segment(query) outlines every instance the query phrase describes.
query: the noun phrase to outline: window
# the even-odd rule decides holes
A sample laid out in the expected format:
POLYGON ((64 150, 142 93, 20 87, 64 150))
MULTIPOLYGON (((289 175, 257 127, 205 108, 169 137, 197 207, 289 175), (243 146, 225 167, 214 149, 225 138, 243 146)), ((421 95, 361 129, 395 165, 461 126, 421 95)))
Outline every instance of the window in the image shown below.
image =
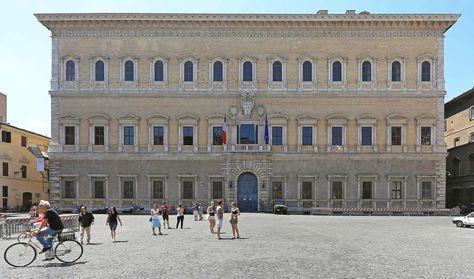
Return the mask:
POLYGON ((222 199, 223 197, 223 182, 221 181, 213 181, 212 184, 212 199, 222 199))
POLYGON ((343 185, 342 181, 333 181, 331 184, 331 195, 332 199, 342 199, 343 197, 343 185))
POLYGON ((371 64, 369 61, 364 61, 362 64, 362 80, 363 82, 367 82, 371 81, 371 77, 372 73, 371 64))
POLYGON ((271 198, 274 199, 283 199, 283 185, 282 181, 273 181, 272 184, 272 194, 271 198))
POLYGON ((164 127, 162 126, 154 126, 153 129, 153 145, 164 145, 164 127))
POLYGON ((309 61, 305 61, 303 64, 303 82, 308 82, 312 81, 312 63, 309 61))
POLYGON ((392 82, 400 82, 401 80, 401 63, 398 61, 393 61, 391 67, 392 67, 391 76, 392 76, 391 79, 392 82))
POLYGON ((402 127, 400 126, 392 126, 391 129, 391 145, 393 145, 398 146, 402 144, 402 140, 401 142, 402 136, 402 127))
POLYGON ((341 62, 338 61, 334 61, 332 65, 332 81, 334 82, 338 82, 342 81, 342 66, 341 62))
POLYGON ((134 197, 134 181, 132 180, 125 180, 123 183, 123 194, 122 198, 125 199, 133 199, 134 197))
POLYGON ((155 199, 164 199, 164 184, 162 180, 154 180, 156 181, 152 181, 152 198, 155 199))
POLYGON ((193 127, 185 127, 187 126, 183 127, 183 145, 193 145, 194 141, 193 140, 193 127))
POLYGON ((105 181, 103 180, 94 180, 93 189, 93 198, 98 199, 104 199, 105 197, 105 181))
POLYGON ((473 174, 474 172, 474 154, 470 154, 469 158, 470 164, 470 174, 473 174))
POLYGON ((95 81, 104 81, 105 79, 105 65, 103 61, 101 60, 100 60, 95 63, 95 81))
POLYGON ((193 63, 190 61, 186 61, 184 65, 184 81, 187 82, 192 82, 194 80, 193 77, 193 63))
POLYGON ((426 127, 421 127, 421 145, 431 145, 431 127, 429 126, 424 126, 426 127))
POLYGON ((402 181, 391 181, 391 199, 401 199, 402 197, 402 181))
POLYGON ((134 75, 134 62, 130 60, 128 60, 125 62, 124 69, 125 76, 124 80, 127 81, 133 81, 135 80, 134 75))
POLYGON ((250 124, 240 124, 242 125, 238 126, 237 132, 238 144, 257 144, 258 142, 258 125, 250 124))
POLYGON ((458 137, 459 138, 455 138, 454 141, 454 147, 456 147, 460 145, 460 138, 458 137))
POLYGON ((3 162, 2 165, 3 176, 9 176, 9 164, 7 162, 3 162))
POLYGON ((27 178, 27 167, 28 166, 24 165, 22 166, 21 167, 21 174, 22 178, 27 178))
POLYGON ((431 66, 430 62, 426 61, 423 61, 421 67, 421 81, 425 81, 427 82, 431 81, 431 66))
POLYGON ((94 129, 94 145, 104 145, 105 143, 105 127, 103 126, 95 126, 94 129))
POLYGON ((361 145, 365 146, 369 146, 372 145, 372 127, 361 127, 361 145))
POLYGON ((332 127, 332 144, 333 146, 342 145, 342 127, 338 126, 340 127, 332 127))
POLYGON ((312 182, 308 181, 303 181, 302 184, 302 199, 313 199, 312 184, 312 182))
POLYGON ((68 60, 66 63, 66 81, 75 81, 75 62, 71 60, 68 60))
POLYGON ((73 126, 65 126, 65 145, 75 145, 75 127, 73 126))
POLYGON ((194 199, 193 185, 193 181, 183 181, 182 184, 182 198, 185 199, 194 199))
POLYGON ((421 198, 424 199, 431 199, 432 197, 432 181, 422 181, 421 184, 421 198))
POLYGON ((474 107, 471 107, 470 110, 470 120, 473 120, 474 118, 474 107))
POLYGON ((9 143, 11 143, 11 132, 6 131, 2 131, 2 142, 9 143))
POLYGON ((474 133, 471 133, 469 138, 469 142, 472 142, 470 143, 474 142, 474 133))
POLYGON ((222 62, 218 61, 215 61, 213 65, 213 81, 217 82, 222 81, 223 81, 223 66, 222 62))
POLYGON ((7 209, 8 207, 8 186, 3 186, 2 189, 2 197, 3 197, 2 199, 3 209, 7 209))
POLYGON ((164 65, 162 61, 159 60, 154 63, 154 81, 163 81, 164 79, 164 65))
POLYGON ((302 127, 302 145, 312 145, 313 143, 313 127, 302 127))
POLYGON ((282 134, 282 127, 272 127, 272 145, 282 145, 283 141, 282 134))
POLYGON ((221 145, 223 144, 222 140, 222 136, 223 128, 221 127, 213 127, 213 145, 221 145))
POLYGON ((252 63, 249 61, 245 61, 243 65, 243 81, 252 81, 253 79, 253 75, 252 71, 253 71, 252 67, 253 67, 252 63))
POLYGON ((372 182, 370 181, 363 181, 362 184, 362 199, 372 199, 372 182))
POLYGON ((460 176, 460 172, 461 160, 457 157, 452 160, 453 166, 453 175, 456 176, 460 176))
POLYGON ((281 82, 282 80, 282 63, 279 61, 275 61, 272 66, 273 77, 273 81, 276 81, 281 82))
POLYGON ((63 198, 71 198, 71 199, 76 197, 75 182, 74 180, 65 180, 64 183, 63 194, 63 198))
POLYGON ((21 136, 21 146, 26 147, 27 145, 27 137, 23 136, 21 136))
POLYGON ((124 145, 134 145, 134 131, 135 127, 133 126, 125 126, 123 127, 124 133, 124 145))

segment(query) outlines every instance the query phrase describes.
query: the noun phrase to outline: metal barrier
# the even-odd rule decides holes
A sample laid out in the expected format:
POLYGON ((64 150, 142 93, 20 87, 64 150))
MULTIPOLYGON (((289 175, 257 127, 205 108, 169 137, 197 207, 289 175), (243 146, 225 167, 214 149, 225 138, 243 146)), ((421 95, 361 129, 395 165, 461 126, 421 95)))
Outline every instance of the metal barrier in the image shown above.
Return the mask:
POLYGON ((430 208, 313 208, 310 214, 329 214, 368 215, 382 215, 380 214, 389 215, 430 215, 447 216, 451 215, 450 213, 450 209, 430 208))
MULTIPOLYGON (((8 237, 8 239, 12 237, 12 235, 19 234, 31 229, 30 223, 32 219, 28 217, 11 217, 9 218, 5 218, 4 222, 0 220, 0 237, 4 239, 8 237)), ((79 232, 79 224, 78 220, 79 216, 76 214, 64 214, 59 216, 63 223, 65 231, 67 229, 70 231, 79 232)))

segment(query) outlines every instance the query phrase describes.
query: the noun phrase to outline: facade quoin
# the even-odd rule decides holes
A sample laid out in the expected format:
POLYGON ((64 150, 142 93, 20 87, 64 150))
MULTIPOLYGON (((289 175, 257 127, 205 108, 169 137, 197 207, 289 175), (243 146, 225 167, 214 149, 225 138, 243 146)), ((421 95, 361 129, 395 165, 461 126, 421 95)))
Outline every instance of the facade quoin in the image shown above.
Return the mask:
POLYGON ((52 142, 49 148, 50 164, 50 199, 57 206, 66 208, 81 204, 92 207, 141 205, 147 207, 156 202, 182 203, 187 207, 194 201, 206 202, 211 199, 223 199, 227 202, 237 201, 242 211, 257 211, 261 199, 267 206, 275 199, 286 199, 291 208, 309 210, 316 207, 408 207, 445 208, 446 145, 444 141, 444 34, 460 16, 456 14, 373 14, 349 10, 344 14, 330 14, 323 9, 314 14, 36 14, 37 19, 52 33, 51 123, 52 142))

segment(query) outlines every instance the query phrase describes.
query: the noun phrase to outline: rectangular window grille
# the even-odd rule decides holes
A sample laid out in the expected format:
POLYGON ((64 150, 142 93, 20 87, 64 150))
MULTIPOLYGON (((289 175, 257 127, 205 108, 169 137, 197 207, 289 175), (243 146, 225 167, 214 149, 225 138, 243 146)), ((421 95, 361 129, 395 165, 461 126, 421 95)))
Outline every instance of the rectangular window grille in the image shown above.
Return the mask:
POLYGON ((155 199, 164 199, 164 182, 161 180, 156 180, 152 182, 152 198, 155 199))
POLYGON ((213 134, 212 133, 213 141, 213 145, 223 145, 222 139, 222 135, 223 129, 222 127, 214 127, 212 128, 213 134))
POLYGON ((124 135, 124 145, 134 145, 134 131, 135 127, 133 126, 125 126, 123 127, 124 135))
POLYGON ((370 181, 363 181, 362 184, 362 199, 372 199, 372 182, 370 181))
POLYGON ((343 197, 343 185, 342 181, 333 181, 332 184, 332 189, 331 193, 332 199, 342 199, 343 197))
POLYGON ((432 181, 422 181, 421 190, 421 198, 424 199, 431 199, 432 197, 432 181))
POLYGON ((223 197, 223 182, 221 181, 213 181, 212 184, 212 199, 222 199, 223 197))
POLYGON ((105 127, 103 126, 95 126, 94 129, 94 145, 104 145, 105 143, 105 127))
POLYGON ((313 145, 313 127, 302 127, 302 144, 305 145, 313 145))
POLYGON ((272 145, 282 145, 282 127, 272 127, 272 145))
POLYGON ((392 126, 391 129, 391 145, 397 146, 401 145, 402 141, 401 140, 402 127, 398 126, 392 126))
POLYGON ((312 184, 313 183, 309 181, 305 181, 303 182, 302 183, 302 199, 313 199, 312 184))
POLYGON ((342 127, 332 127, 332 145, 335 146, 341 146, 343 142, 342 141, 342 127))
POLYGON ((272 199, 283 199, 283 185, 282 181, 273 181, 272 184, 272 199))
POLYGON ((402 197, 402 181, 392 181, 391 184, 391 198, 394 199, 401 199, 402 197))
POLYGON ((183 127, 183 145, 193 145, 193 127, 183 127))
POLYGON ((132 180, 127 180, 123 182, 123 198, 126 199, 133 199, 134 197, 134 181, 132 180))
POLYGON ((160 126, 157 126, 153 127, 153 145, 164 145, 164 127, 160 126))
POLYGON ((369 146, 372 145, 372 127, 361 127, 361 145, 365 146, 369 146))
POLYGON ((431 127, 427 126, 423 127, 421 127, 421 145, 431 145, 431 127))
POLYGON ((75 145, 75 127, 73 126, 65 126, 65 145, 75 145))
POLYGON ((95 180, 93 186, 94 184, 93 194, 94 192, 94 198, 97 199, 101 199, 105 198, 105 181, 101 180, 95 180))
POLYGON ((194 199, 193 182, 194 181, 183 181, 182 184, 182 198, 185 199, 194 199))
POLYGON ((66 180, 65 182, 64 180, 63 198, 75 198, 76 196, 75 181, 73 180, 66 180))

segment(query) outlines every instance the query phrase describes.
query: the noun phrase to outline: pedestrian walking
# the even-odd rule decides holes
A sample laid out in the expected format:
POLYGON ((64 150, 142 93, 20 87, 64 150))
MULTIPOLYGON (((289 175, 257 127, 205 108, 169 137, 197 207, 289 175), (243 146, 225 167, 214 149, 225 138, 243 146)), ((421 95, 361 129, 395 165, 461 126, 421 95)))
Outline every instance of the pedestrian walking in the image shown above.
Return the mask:
POLYGON ((87 240, 86 244, 90 244, 91 235, 90 231, 95 219, 92 213, 88 211, 87 207, 83 206, 81 209, 81 213, 79 214, 79 218, 78 220, 80 224, 80 241, 82 245, 85 232, 87 235, 87 240))
POLYGON ((216 209, 213 201, 211 201, 210 204, 207 209, 207 218, 209 222, 210 226, 210 231, 213 235, 215 233, 214 230, 214 228, 216 224, 216 217, 215 219, 216 209))
POLYGON ((194 203, 193 204, 193 211, 194 221, 198 221, 198 203, 196 202, 194 203))
POLYGON ((158 228, 159 234, 160 235, 162 235, 161 230, 161 226, 159 218, 160 214, 160 211, 157 204, 154 204, 154 208, 151 209, 151 218, 150 216, 151 221, 152 231, 153 235, 156 235, 155 230, 155 228, 158 228))
POLYGON ((259 199, 260 212, 263 213, 264 211, 264 201, 261 199, 259 199))
POLYGON ((169 229, 170 229, 169 220, 169 211, 170 209, 168 205, 164 200, 161 207, 162 216, 163 220, 163 226, 165 229, 167 224, 168 228, 169 229))
POLYGON ((236 202, 232 202, 231 205, 231 215, 229 219, 230 224, 231 224, 233 236, 232 239, 235 239, 237 233, 237 238, 240 238, 238 227, 238 216, 240 215, 240 211, 238 207, 237 206, 236 202))
POLYGON ((203 219, 203 213, 202 204, 200 203, 198 203, 198 213, 199 221, 202 221, 203 219))
POLYGON ((181 223, 181 229, 183 229, 184 215, 184 209, 181 204, 178 205, 177 214, 177 220, 176 229, 177 229, 179 224, 181 223))
POLYGON ((224 209, 222 205, 224 201, 220 200, 218 202, 218 205, 216 209, 216 213, 217 229, 217 237, 220 241, 221 237, 221 230, 223 222, 224 214, 224 209))
POLYGON ((115 243, 116 239, 116 230, 118 222, 120 223, 120 226, 122 226, 122 222, 115 207, 111 207, 107 218, 106 225, 109 225, 111 232, 112 242, 115 243))

